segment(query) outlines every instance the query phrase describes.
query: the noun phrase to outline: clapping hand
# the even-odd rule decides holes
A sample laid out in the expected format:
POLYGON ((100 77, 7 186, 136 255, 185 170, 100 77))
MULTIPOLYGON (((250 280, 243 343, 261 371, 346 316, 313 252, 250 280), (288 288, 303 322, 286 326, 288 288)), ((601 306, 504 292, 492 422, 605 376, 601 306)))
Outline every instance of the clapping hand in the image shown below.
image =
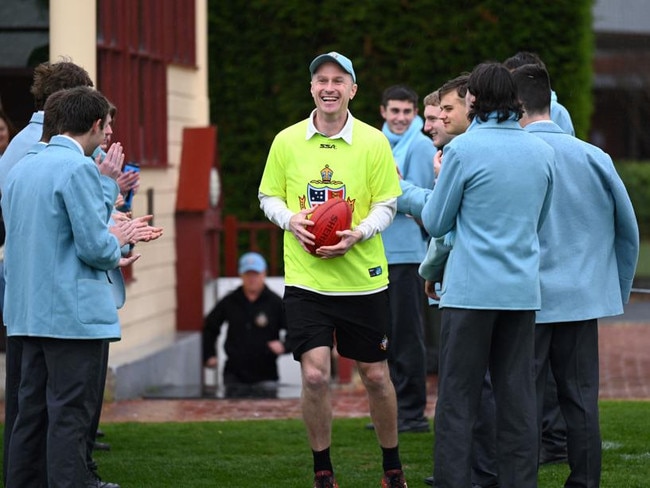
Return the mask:
POLYGON ((122 172, 121 169, 124 162, 124 158, 123 149, 121 143, 112 143, 103 160, 99 154, 95 160, 101 174, 116 180, 122 172))

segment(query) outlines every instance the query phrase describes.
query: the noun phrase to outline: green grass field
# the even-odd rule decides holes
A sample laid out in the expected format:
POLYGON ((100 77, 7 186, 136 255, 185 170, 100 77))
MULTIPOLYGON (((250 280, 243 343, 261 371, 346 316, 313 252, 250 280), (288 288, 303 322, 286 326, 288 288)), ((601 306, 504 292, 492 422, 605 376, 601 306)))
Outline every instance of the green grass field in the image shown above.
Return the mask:
MULTIPOLYGON (((252 421, 173 423, 155 424, 133 423, 104 424, 102 428, 106 434, 105 441, 111 443, 111 451, 96 453, 102 477, 106 480, 120 483, 122 488, 189 488, 212 487, 245 488, 311 488, 312 471, 310 454, 301 420, 257 420, 252 421)), ((600 404, 603 445, 603 459, 602 488, 645 488, 650 486, 650 402, 627 402, 605 401, 600 404)), ((369 418, 354 419, 335 419, 333 430, 333 461, 341 488, 366 488, 379 486, 381 473, 380 454, 373 432, 363 428, 369 418)), ((410 488, 426 487, 422 479, 431 474, 433 434, 405 434, 400 437, 400 448, 410 488)), ((562 487, 568 471, 567 465, 542 467, 539 476, 539 488, 562 487)))

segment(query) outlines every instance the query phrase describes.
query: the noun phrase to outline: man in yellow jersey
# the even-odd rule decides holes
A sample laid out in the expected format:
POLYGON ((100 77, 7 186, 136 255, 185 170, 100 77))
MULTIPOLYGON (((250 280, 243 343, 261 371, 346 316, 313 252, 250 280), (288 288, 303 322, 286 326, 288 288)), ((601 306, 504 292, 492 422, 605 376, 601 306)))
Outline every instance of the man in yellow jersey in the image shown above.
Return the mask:
POLYGON ((329 388, 332 347, 336 344, 339 354, 354 360, 369 397, 371 415, 383 454, 382 488, 406 488, 398 447, 396 398, 387 363, 389 319, 387 264, 380 233, 390 225, 396 212, 396 199, 401 193, 397 171, 388 141, 382 132, 354 118, 347 107, 357 92, 356 76, 351 61, 340 53, 332 52, 316 57, 310 65, 312 95, 316 108, 308 118, 281 131, 273 141, 259 189, 261 207, 269 219, 284 230, 285 295, 284 300, 290 346, 301 366, 302 380, 302 409, 314 462, 314 488, 338 487, 330 458, 332 412, 329 388), (319 247, 314 256, 307 251, 307 245, 314 244, 314 236, 309 229, 312 224, 307 218, 314 206, 338 196, 352 207, 352 229, 340 232, 341 240, 337 245, 319 247))

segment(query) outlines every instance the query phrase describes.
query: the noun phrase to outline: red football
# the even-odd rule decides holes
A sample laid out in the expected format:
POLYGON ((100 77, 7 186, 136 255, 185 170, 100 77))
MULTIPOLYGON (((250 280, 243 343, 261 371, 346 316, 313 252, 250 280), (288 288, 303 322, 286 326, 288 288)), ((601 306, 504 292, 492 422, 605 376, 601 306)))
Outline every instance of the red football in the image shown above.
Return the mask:
POLYGON ((310 214, 309 219, 313 221, 314 225, 307 228, 315 237, 315 246, 307 246, 313 255, 316 249, 322 246, 328 246, 337 244, 341 239, 335 232, 350 229, 352 218, 352 212, 349 204, 337 197, 328 199, 326 202, 315 207, 314 211, 310 214))

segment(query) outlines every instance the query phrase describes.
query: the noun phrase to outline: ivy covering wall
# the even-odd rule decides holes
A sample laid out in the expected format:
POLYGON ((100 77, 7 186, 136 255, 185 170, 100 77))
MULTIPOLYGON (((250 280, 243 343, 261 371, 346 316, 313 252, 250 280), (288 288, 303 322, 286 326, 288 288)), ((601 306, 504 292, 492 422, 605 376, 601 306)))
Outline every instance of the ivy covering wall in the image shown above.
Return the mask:
POLYGON ((587 135, 592 103, 591 92, 593 40, 591 11, 593 0, 487 0, 481 1, 393 0, 251 0, 244 2, 209 0, 209 47, 211 119, 218 127, 225 210, 243 220, 264 220, 257 199, 257 189, 271 142, 279 130, 306 117, 314 106, 309 91, 309 64, 316 55, 333 50, 343 53, 353 61, 359 89, 350 107, 354 116, 380 128, 379 102, 383 89, 395 83, 407 83, 423 97, 448 80, 486 60, 502 61, 521 50, 535 51, 546 64, 559 99, 570 111, 579 137, 587 135))

